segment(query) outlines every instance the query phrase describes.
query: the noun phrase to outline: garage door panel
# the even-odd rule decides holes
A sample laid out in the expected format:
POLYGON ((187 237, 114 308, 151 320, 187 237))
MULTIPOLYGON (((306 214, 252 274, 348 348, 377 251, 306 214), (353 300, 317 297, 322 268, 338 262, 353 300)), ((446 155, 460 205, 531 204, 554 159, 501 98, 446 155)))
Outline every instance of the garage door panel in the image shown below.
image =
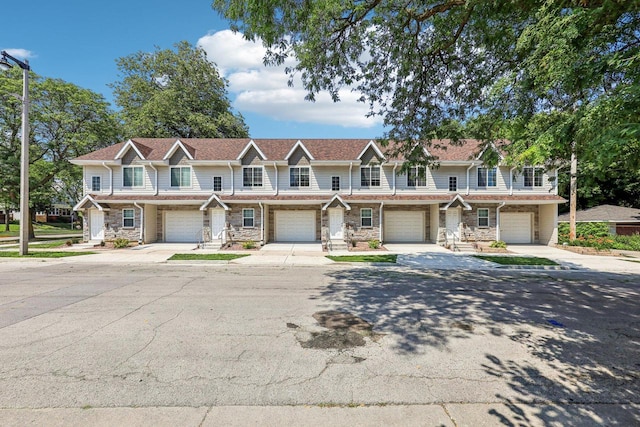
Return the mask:
POLYGON ((425 240, 425 220, 424 212, 416 211, 387 211, 384 215, 384 240, 387 242, 421 242, 425 240))
POLYGON ((531 213, 502 213, 500 217, 500 239, 508 243, 522 243, 527 244, 532 243, 532 234, 531 213))
POLYGON ((288 241, 316 241, 316 212, 310 210, 306 211, 302 210, 300 211, 275 211, 275 240, 283 242, 288 241))
POLYGON ((165 215, 165 242, 182 243, 187 243, 196 242, 201 238, 200 234, 202 233, 203 225, 202 213, 199 211, 167 211, 165 215))

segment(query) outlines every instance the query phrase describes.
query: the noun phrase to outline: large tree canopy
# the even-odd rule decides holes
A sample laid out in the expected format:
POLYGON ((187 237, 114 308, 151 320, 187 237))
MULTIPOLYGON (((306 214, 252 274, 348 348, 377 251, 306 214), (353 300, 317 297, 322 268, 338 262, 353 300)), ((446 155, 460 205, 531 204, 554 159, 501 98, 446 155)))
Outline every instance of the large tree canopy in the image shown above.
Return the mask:
MULTIPOLYGON (((30 206, 38 208, 49 207, 55 201, 74 203, 81 195, 81 189, 76 184, 82 177, 80 168, 69 163, 71 159, 117 142, 121 137, 118 123, 108 104, 101 95, 62 80, 39 77, 32 72, 30 79, 30 131, 29 135, 30 151, 30 206)), ((3 205, 18 206, 19 201, 21 132, 21 101, 12 94, 22 93, 22 71, 15 68, 0 74, 0 192, 3 205)))
POLYGON ((181 42, 176 45, 176 50, 157 50, 151 53, 139 52, 116 60, 121 74, 121 81, 112 84, 116 103, 121 109, 121 113, 128 135, 140 137, 174 137, 195 138, 246 137, 249 132, 242 116, 232 112, 226 89, 227 82, 219 75, 215 65, 208 60, 204 51, 185 42, 181 42))

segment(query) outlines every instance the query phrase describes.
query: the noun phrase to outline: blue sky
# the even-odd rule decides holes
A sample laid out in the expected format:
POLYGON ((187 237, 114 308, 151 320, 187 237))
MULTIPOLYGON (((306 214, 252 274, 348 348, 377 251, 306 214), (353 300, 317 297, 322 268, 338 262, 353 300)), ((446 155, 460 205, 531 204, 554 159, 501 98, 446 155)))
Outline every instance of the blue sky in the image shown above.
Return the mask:
POLYGON ((156 1, 142 0, 114 0, 99 2, 83 0, 36 1, 12 1, 2 5, 2 31, 0 37, 0 49, 7 50, 15 56, 29 60, 34 72, 46 77, 59 78, 102 94, 113 105, 111 91, 107 84, 119 80, 115 60, 138 51, 152 51, 157 46, 164 49, 183 39, 203 47, 230 83, 229 96, 236 110, 243 114, 254 138, 373 138, 381 135, 383 131, 379 121, 364 118, 367 107, 354 101, 359 95, 345 91, 339 104, 332 103, 326 94, 320 96, 316 103, 303 101, 304 93, 299 84, 288 89, 283 68, 266 68, 261 65, 262 47, 248 42, 228 31, 228 25, 211 9, 209 0, 156 1))

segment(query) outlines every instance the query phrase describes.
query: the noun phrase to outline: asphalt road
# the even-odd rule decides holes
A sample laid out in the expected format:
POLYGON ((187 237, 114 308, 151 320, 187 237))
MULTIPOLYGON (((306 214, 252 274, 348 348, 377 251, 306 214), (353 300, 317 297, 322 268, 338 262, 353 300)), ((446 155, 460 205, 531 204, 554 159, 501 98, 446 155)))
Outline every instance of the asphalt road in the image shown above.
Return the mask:
MULTIPOLYGON (((153 416, 184 408, 178 425, 223 424, 225 419, 241 423, 254 419, 238 417, 239 406, 247 418, 257 409, 270 412, 275 425, 297 410, 323 424, 332 413, 339 424, 363 425, 349 418, 361 412, 370 420, 407 426, 412 416, 417 425, 640 425, 640 277, 636 275, 567 271, 414 271, 401 267, 266 267, 158 264, 126 265, 20 262, 0 264, 0 425, 60 419, 78 413, 79 424, 112 408, 130 411, 154 408, 153 416), (372 325, 372 330, 354 327, 352 319, 372 325), (324 314, 339 314, 326 322, 324 314)), ((140 424, 153 423, 154 418, 140 411, 140 424)))

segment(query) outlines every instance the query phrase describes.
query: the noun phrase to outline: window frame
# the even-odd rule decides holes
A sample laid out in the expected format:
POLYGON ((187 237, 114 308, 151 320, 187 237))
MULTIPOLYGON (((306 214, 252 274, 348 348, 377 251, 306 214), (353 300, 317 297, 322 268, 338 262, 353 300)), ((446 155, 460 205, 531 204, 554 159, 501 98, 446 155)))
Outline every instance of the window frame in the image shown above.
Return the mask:
POLYGON ((411 166, 407 172, 407 187, 416 188, 427 187, 427 183, 426 166, 411 166), (423 171, 423 175, 420 174, 420 169, 424 170, 423 171))
POLYGON ((332 176, 331 179, 332 191, 339 191, 341 190, 340 177, 341 176, 332 176), (336 184, 337 182, 337 186, 336 184))
POLYGON ((135 228, 135 209, 133 208, 123 208, 122 211, 122 227, 125 228, 135 228), (127 220, 131 220, 131 225, 127 225, 127 220), (126 212, 131 212, 131 216, 127 216, 126 212))
POLYGON ((361 187, 369 188, 376 187, 376 188, 381 187, 381 178, 382 174, 381 165, 377 164, 372 165, 360 166, 360 183, 361 187), (375 169, 378 175, 377 178, 377 184, 374 184, 373 172, 375 169), (368 176, 366 176, 368 170, 368 176))
POLYGON ((477 211, 477 222, 478 228, 489 228, 490 226, 490 212, 489 208, 478 208, 477 211), (481 211, 486 211, 486 216, 482 215, 481 216, 481 211), (481 220, 486 220, 486 225, 481 224, 481 220))
POLYGON ((448 191, 451 192, 457 192, 458 190, 457 176, 449 176, 448 179, 448 191), (452 182, 456 183, 455 184, 455 188, 453 190, 452 187, 452 182))
POLYGON ((212 179, 212 183, 213 191, 216 192, 222 192, 223 184, 223 177, 221 176, 213 176, 212 179), (219 189, 216 189, 216 179, 219 179, 219 189))
POLYGON ((523 168, 523 187, 528 188, 539 188, 543 187, 544 181, 543 177, 544 173, 544 168, 540 167, 535 167, 531 166, 523 168), (531 182, 527 183, 528 179, 531 182))
POLYGON ((294 188, 299 188, 303 187, 306 188, 310 187, 310 166, 289 166, 289 187, 294 188), (303 171, 306 171, 306 181, 303 180, 303 171))
POLYGON ((171 188, 192 188, 192 170, 191 166, 170 166, 170 184, 171 188), (174 178, 173 171, 176 169, 180 169, 179 175, 179 181, 177 185, 174 185, 173 176, 174 178), (183 172, 186 168, 189 172, 188 173, 188 180, 189 180, 188 184, 183 184, 183 180, 184 176, 183 172))
POLYGON ((264 166, 243 166, 242 171, 243 187, 247 188, 262 187, 264 186, 264 166), (251 175, 250 182, 247 181, 246 170, 252 170, 251 175), (259 184, 256 183, 256 178, 259 177, 259 184), (256 173, 257 170, 260 170, 259 174, 256 173))
POLYGON ((122 187, 131 188, 140 188, 144 187, 144 166, 122 166, 122 187), (130 185, 127 185, 125 181, 126 171, 131 169, 132 173, 130 185), (136 170, 140 170, 140 184, 136 186, 136 170))
POLYGON ((373 228, 373 208, 361 208, 360 211, 360 222, 361 228, 373 228), (369 216, 365 216, 363 212, 367 211, 371 214, 369 216), (369 225, 365 225, 364 221, 367 220, 371 223, 369 225))
POLYGON ((255 228, 255 209, 253 208, 243 208, 242 211, 242 227, 245 228, 255 228), (245 216, 245 212, 250 212, 252 216, 245 216), (251 222, 251 225, 247 225, 246 221, 248 220, 252 221, 251 222))
POLYGON ((497 167, 490 168, 479 166, 477 169, 477 187, 482 188, 497 187, 497 167), (485 182, 481 183, 481 176, 484 181, 485 182), (491 182, 491 177, 493 178, 493 182, 491 182))
POLYGON ((91 179, 91 191, 94 192, 98 192, 102 191, 101 182, 101 176, 99 175, 95 176, 92 176, 91 179), (97 189, 96 186, 96 178, 97 180, 97 189))

